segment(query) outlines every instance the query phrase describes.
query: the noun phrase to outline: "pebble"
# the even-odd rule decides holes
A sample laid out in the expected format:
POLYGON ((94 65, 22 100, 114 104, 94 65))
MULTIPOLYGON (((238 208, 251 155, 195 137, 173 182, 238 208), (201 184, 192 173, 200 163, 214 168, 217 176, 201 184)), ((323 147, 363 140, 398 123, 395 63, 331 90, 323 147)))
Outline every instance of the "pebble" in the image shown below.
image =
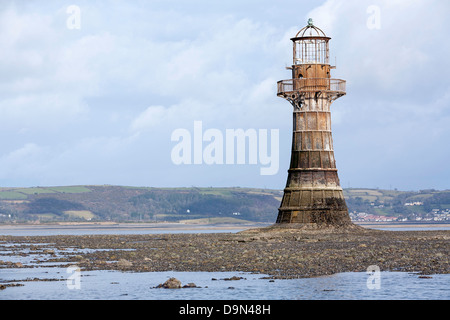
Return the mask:
MULTIPOLYGON (((449 248, 450 230, 424 231, 385 231, 364 229, 346 230, 297 230, 293 229, 273 230, 264 228, 236 233, 168 234, 65 236, 14 237, 10 236, 0 236, 0 241, 13 244, 39 245, 41 243, 51 243, 48 253, 52 255, 52 261, 58 262, 77 263, 82 270, 123 270, 139 272, 166 271, 203 271, 252 272, 270 275, 274 279, 312 277, 343 272, 365 272, 370 265, 377 264, 381 271, 389 271, 422 272, 426 274, 450 273, 449 248), (84 247, 90 250, 83 251, 71 249, 84 247), (70 248, 66 253, 60 251, 70 248)), ((0 268, 27 267, 26 264, 21 266, 7 261, 0 261, 0 268)))

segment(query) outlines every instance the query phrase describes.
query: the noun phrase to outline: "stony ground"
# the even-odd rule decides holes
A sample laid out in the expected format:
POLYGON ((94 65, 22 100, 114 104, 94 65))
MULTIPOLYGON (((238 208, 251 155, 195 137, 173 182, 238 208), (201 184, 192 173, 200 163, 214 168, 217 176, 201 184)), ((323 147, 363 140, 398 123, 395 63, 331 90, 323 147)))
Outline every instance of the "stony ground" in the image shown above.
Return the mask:
MULTIPOLYGON (((294 229, 269 227, 236 233, 121 235, 49 236, 24 237, 0 236, 0 250, 8 250, 8 255, 30 255, 39 253, 45 262, 61 262, 70 265, 77 264, 83 270, 121 270, 139 272, 152 271, 238 271, 268 274, 274 278, 286 278, 309 277, 332 274, 340 272, 365 272, 369 266, 376 265, 383 271, 396 271, 419 272, 425 274, 437 274, 450 273, 449 253, 450 249, 450 231, 386 231, 370 230, 354 226, 344 229, 303 227, 294 229), (29 249, 26 254, 23 250, 25 247, 29 249), (2 248, 1 244, 9 244, 2 248)), ((0 268, 25 267, 34 266, 6 261, 4 252, 0 268)), ((36 260, 36 266, 41 262, 36 260)))

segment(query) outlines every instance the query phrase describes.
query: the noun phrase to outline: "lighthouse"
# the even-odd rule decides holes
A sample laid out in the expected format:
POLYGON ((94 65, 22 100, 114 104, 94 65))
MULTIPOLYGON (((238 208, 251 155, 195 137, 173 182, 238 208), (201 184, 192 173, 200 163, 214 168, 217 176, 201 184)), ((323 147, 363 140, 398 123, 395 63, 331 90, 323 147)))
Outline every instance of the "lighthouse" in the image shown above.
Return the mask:
POLYGON ((330 38, 309 19, 307 25, 303 28, 291 39, 293 43, 293 65, 286 68, 292 71, 292 79, 277 81, 277 95, 289 101, 293 107, 293 128, 291 158, 287 181, 280 207, 278 211, 277 224, 291 223, 306 224, 345 225, 350 223, 350 218, 341 186, 339 181, 334 154, 331 124, 331 103, 346 94, 346 81, 331 78, 330 71, 336 67, 331 66, 329 60, 329 44, 330 38))

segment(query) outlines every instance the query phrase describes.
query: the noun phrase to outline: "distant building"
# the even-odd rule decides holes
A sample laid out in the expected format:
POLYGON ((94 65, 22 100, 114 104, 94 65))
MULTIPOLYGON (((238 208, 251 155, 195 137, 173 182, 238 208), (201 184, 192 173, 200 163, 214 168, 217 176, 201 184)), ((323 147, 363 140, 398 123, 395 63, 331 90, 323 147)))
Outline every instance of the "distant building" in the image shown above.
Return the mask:
POLYGON ((423 202, 422 202, 416 201, 418 202, 408 202, 403 205, 405 206, 418 206, 423 205, 423 202))

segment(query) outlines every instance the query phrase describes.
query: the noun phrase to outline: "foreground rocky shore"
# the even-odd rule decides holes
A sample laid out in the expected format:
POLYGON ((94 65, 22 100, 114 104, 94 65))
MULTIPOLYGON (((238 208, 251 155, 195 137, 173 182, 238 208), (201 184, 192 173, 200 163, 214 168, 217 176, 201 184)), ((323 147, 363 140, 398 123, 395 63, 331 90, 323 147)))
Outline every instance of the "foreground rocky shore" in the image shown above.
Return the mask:
POLYGON ((77 264, 82 270, 119 270, 137 272, 162 271, 234 271, 251 272, 267 274, 274 278, 288 278, 311 277, 344 272, 365 272, 369 266, 376 265, 383 271, 397 271, 418 272, 424 274, 439 274, 450 273, 450 231, 383 231, 366 229, 356 226, 341 228, 321 228, 309 226, 291 227, 287 228, 271 227, 249 230, 237 233, 166 234, 134 235, 37 236, 0 236, 0 254, 2 258, 0 268, 18 268, 37 267, 44 262, 48 264, 54 262, 59 267, 77 264), (7 257, 28 256, 36 256, 31 264, 9 261, 7 257))

